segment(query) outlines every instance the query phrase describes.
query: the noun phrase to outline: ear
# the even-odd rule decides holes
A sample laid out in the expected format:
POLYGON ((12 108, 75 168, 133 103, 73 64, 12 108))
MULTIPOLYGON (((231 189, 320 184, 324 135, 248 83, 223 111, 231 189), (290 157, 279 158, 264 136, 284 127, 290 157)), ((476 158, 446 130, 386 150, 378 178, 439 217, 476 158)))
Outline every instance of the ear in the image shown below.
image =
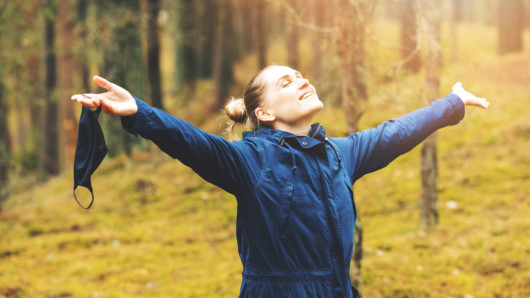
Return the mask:
POLYGON ((275 116, 269 111, 260 107, 255 110, 255 112, 256 116, 259 121, 271 123, 272 122, 275 120, 275 116))

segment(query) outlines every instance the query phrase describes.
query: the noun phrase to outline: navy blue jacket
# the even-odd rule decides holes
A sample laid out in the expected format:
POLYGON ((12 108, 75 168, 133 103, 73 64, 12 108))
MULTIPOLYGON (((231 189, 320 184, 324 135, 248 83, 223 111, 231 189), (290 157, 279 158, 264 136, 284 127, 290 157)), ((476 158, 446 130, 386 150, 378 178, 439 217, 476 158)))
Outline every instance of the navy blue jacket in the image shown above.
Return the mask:
POLYGON ((327 137, 323 128, 319 123, 312 125, 309 136, 297 136, 284 131, 264 128, 244 133, 241 141, 230 142, 218 136, 206 132, 161 110, 149 106, 137 98, 138 112, 135 118, 123 117, 122 124, 126 130, 151 140, 165 152, 190 167, 204 179, 235 195, 238 203, 237 228, 238 251, 243 265, 243 277, 239 297, 354 297, 349 275, 349 267, 352 256, 356 211, 352 189, 353 183, 364 175, 384 167, 397 157, 409 151, 436 130, 445 126, 457 124, 464 116, 464 104, 456 95, 452 94, 425 107, 400 118, 390 120, 377 127, 341 138, 327 137))

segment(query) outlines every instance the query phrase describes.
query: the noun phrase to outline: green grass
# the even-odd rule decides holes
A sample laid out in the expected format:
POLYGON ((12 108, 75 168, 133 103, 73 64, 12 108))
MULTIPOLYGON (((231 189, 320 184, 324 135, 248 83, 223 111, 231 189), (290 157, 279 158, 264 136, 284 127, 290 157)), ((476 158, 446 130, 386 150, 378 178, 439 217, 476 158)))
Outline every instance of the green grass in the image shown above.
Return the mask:
MULTIPOLYGON (((440 225, 430 233, 420 232, 418 203, 420 195, 419 166, 420 152, 418 147, 382 170, 364 177, 355 185, 356 201, 364 228, 363 292, 368 297, 530 297, 530 239, 528 235, 530 204, 530 155, 527 149, 530 145, 530 96, 527 90, 530 59, 529 52, 498 58, 491 47, 494 43, 494 28, 466 25, 461 28, 460 48, 462 53, 456 64, 446 67, 442 75, 442 93, 449 93, 452 84, 460 79, 469 91, 488 98, 492 105, 488 111, 471 108, 466 109, 466 117, 459 125, 443 129, 438 135, 440 225)), ((241 280, 241 269, 235 237, 236 202, 233 197, 204 182, 189 169, 154 149, 152 153, 135 152, 130 160, 123 156, 105 160, 93 176, 95 203, 90 211, 80 209, 72 198, 72 173, 68 172, 45 183, 16 194, 7 202, 0 216, 0 296, 43 297, 69 296, 82 297, 237 297, 241 280)), ((385 85, 376 85, 377 77, 371 77, 371 97, 361 124, 361 128, 368 128, 422 106, 421 87, 423 76, 402 77, 385 85)), ((186 109, 175 113, 211 131, 216 129, 216 117, 203 113, 204 101, 194 100, 186 109)), ((345 131, 344 117, 340 109, 326 107, 316 120, 324 124, 329 135, 342 135, 345 131)), ((374 50, 370 55, 381 57, 374 63, 375 73, 384 73, 385 67, 398 59, 390 50, 368 43, 374 50)), ((240 86, 255 69, 255 57, 249 56, 236 66, 236 77, 240 86)), ((198 98, 206 100, 211 92, 211 82, 199 82, 198 98)), ((393 32, 378 29, 379 38, 392 41, 393 32)), ((282 60, 281 46, 276 44, 274 55, 282 60)), ((88 193, 81 190, 82 201, 87 202, 88 193)), ((171 98, 169 106, 177 108, 176 99, 171 98)), ((310 65, 306 55, 301 65, 310 65)))

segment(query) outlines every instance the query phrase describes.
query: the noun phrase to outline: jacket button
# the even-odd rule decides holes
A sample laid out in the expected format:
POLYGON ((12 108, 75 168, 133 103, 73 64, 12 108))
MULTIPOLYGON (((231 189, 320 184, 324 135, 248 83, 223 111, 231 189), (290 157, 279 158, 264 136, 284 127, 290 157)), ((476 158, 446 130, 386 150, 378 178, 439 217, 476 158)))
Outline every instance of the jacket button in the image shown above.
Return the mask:
POLYGON ((307 142, 303 141, 305 142, 301 143, 305 146, 307 145, 307 142))
POLYGON ((325 141, 328 141, 330 139, 327 137, 325 137, 325 141))

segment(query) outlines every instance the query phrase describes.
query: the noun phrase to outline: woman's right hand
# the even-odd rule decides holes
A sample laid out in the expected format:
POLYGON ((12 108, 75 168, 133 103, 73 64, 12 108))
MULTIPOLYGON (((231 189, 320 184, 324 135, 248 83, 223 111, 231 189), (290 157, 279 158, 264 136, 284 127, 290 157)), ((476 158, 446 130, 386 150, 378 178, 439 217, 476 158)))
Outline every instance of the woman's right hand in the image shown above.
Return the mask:
POLYGON ((454 94, 458 95, 465 105, 481 107, 480 108, 486 109, 489 107, 490 103, 484 98, 480 98, 472 94, 464 89, 461 83, 462 82, 457 82, 457 83, 453 85, 452 89, 454 94))
POLYGON ((71 99, 80 103, 89 108, 94 109, 100 106, 105 113, 120 116, 131 116, 136 114, 138 109, 136 101, 130 93, 125 89, 98 76, 94 76, 93 78, 97 85, 107 90, 107 92, 95 94, 77 94, 72 96, 71 99))

